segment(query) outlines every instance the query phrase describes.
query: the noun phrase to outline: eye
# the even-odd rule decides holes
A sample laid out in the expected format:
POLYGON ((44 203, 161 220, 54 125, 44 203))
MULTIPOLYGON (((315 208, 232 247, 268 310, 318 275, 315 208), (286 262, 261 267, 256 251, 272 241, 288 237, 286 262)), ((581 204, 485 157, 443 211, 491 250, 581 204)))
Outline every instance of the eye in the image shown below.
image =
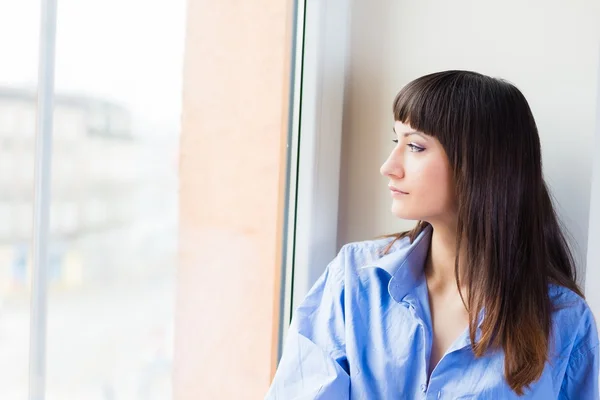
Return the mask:
POLYGON ((398 143, 400 141, 398 139, 394 139, 392 140, 394 143, 398 143))
POLYGON ((411 152, 421 152, 425 150, 425 149, 412 143, 407 144, 407 145, 410 149, 411 152))

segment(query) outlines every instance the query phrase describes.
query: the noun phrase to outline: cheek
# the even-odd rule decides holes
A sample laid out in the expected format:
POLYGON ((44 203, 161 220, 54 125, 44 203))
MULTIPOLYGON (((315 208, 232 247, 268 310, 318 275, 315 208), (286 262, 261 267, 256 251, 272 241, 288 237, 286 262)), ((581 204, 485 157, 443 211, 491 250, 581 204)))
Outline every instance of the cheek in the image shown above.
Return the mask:
POLYGON ((420 197, 424 200, 429 199, 428 203, 433 202, 440 205, 450 204, 454 202, 454 187, 448 165, 441 162, 432 162, 423 165, 415 171, 415 177, 419 182, 418 188, 420 197))
POLYGON ((392 204, 392 213, 397 217, 410 220, 428 220, 444 214, 455 212, 454 187, 447 164, 443 162, 445 160, 418 160, 422 162, 411 164, 407 163, 405 168, 407 184, 410 189, 410 195, 406 197, 395 198, 392 204))

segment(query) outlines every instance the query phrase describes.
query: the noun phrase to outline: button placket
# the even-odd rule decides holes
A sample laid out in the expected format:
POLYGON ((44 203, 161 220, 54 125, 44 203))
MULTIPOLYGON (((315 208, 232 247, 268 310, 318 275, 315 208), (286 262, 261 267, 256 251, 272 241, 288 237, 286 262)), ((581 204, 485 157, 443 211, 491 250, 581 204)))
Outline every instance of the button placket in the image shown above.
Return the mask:
MULTIPOLYGON (((422 334, 423 343, 426 348, 430 348, 431 338, 431 334, 428 329, 425 322, 424 317, 421 312, 417 307, 413 299, 408 295, 402 299, 402 304, 409 309, 415 319, 420 327, 422 334)), ((428 399, 428 392, 429 386, 427 381, 420 385, 420 389, 424 397, 428 399)), ((430 358, 429 357, 429 351, 426 351, 426 359, 430 358)), ((425 362, 425 369, 429 368, 428 367, 428 361, 425 362)))

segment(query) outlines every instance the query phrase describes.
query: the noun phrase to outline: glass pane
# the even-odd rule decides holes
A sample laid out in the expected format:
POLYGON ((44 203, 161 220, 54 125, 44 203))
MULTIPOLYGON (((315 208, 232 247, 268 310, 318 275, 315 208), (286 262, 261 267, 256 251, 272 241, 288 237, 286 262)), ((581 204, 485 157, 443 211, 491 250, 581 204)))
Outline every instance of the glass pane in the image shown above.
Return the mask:
POLYGON ((47 350, 47 400, 72 400, 169 399, 171 395, 171 373, 175 261, 177 246, 178 188, 178 154, 185 5, 184 0, 156 0, 151 2, 136 0, 67 0, 58 2, 56 61, 56 88, 52 177, 51 225, 47 350))
POLYGON ((2 57, 0 64, 0 348, 0 399, 26 399, 28 391, 28 355, 29 351, 30 285, 31 258, 29 253, 32 230, 34 154, 35 136, 35 91, 37 82, 39 21, 39 0, 0 1, 0 53, 2 57))

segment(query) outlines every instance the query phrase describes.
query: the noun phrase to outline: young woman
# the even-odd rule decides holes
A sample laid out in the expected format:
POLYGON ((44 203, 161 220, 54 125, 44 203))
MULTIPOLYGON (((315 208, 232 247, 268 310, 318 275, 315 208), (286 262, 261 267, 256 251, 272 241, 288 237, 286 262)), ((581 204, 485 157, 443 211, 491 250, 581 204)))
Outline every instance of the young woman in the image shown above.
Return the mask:
POLYGON ((394 217, 419 221, 414 230, 377 240, 344 245, 296 311, 285 344, 283 355, 267 398, 272 399, 543 399, 599 399, 598 336, 594 319, 576 283, 573 259, 559 224, 543 177, 539 134, 529 106, 521 92, 508 82, 469 71, 447 71, 420 77, 403 88, 393 102, 395 146, 380 171, 388 179, 394 217))

